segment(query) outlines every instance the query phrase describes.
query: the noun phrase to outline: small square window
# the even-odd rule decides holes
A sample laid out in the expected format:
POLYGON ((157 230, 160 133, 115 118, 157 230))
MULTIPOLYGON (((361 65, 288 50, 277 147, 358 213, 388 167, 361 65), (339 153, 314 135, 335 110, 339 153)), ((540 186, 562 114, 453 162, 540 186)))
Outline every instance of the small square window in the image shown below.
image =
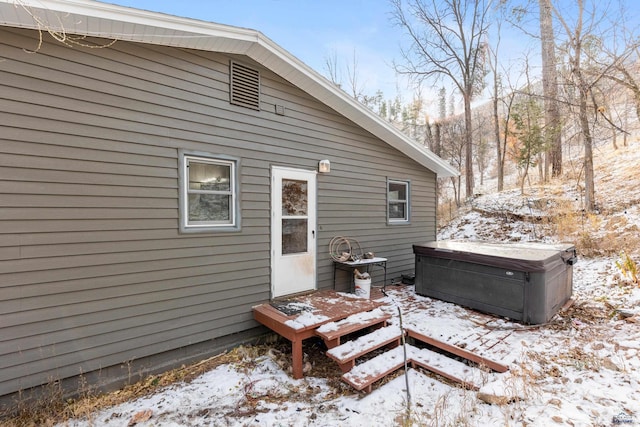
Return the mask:
POLYGON ((408 181, 394 180, 387 180, 387 189, 388 221, 390 224, 409 223, 410 213, 410 187, 408 181))
POLYGON ((237 161, 220 158, 186 154, 182 154, 180 175, 181 179, 180 192, 180 219, 181 231, 236 229, 238 225, 237 204, 237 161))

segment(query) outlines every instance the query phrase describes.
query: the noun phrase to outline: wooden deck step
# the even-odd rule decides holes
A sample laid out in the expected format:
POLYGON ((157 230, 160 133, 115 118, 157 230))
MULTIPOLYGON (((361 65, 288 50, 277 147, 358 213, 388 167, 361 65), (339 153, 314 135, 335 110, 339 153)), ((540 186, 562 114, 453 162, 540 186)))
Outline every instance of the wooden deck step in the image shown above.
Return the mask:
POLYGON ((405 329, 409 337, 438 348, 450 353, 491 369, 497 372, 503 373, 509 370, 508 366, 479 355, 470 351, 454 345, 446 343, 428 335, 426 335, 407 325, 405 329))
POLYGON ((409 346, 408 354, 413 367, 418 366, 456 382, 461 384, 467 388, 476 391, 478 390, 483 378, 486 374, 478 368, 471 366, 457 360, 435 352, 428 349, 420 349, 413 346, 409 346))
POLYGON ((370 333, 359 337, 352 341, 348 341, 327 351, 327 355, 338 363, 343 373, 347 372, 355 366, 355 360, 370 352, 385 346, 391 346, 395 347, 399 345, 401 340, 401 333, 400 328, 396 325, 392 325, 377 329, 370 333))
POLYGON ((404 366, 405 361, 404 356, 404 350, 403 346, 398 346, 367 361, 361 364, 356 366, 348 372, 342 375, 342 379, 357 390, 364 390, 371 393, 373 383, 391 373, 404 366))
MULTIPOLYGON (((459 361, 442 354, 426 349, 420 349, 410 344, 406 344, 407 363, 413 367, 419 366, 458 383, 472 390, 478 390, 485 374, 481 369, 467 365, 459 361)), ((342 375, 342 379, 356 389, 371 392, 373 383, 404 366, 404 349, 401 345, 354 367, 348 372, 342 375)))
POLYGON ((342 336, 353 333, 371 326, 386 326, 386 322, 391 318, 391 315, 386 313, 379 308, 369 311, 354 314, 344 319, 334 322, 326 323, 316 329, 316 334, 322 338, 329 349, 333 348, 340 345, 340 340, 342 336))

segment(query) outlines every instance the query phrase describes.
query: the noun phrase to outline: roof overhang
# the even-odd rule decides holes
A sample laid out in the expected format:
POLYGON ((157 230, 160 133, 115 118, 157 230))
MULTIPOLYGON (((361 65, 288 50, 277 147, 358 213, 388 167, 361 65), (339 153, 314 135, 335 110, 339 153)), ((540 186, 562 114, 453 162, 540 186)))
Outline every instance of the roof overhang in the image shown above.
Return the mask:
POLYGON ((0 0, 0 25, 47 31, 60 39, 70 34, 209 51, 245 55, 266 67, 325 104, 441 177, 458 176, 458 171, 424 146, 414 141, 333 84, 328 80, 258 31, 197 20, 88 0, 0 0))

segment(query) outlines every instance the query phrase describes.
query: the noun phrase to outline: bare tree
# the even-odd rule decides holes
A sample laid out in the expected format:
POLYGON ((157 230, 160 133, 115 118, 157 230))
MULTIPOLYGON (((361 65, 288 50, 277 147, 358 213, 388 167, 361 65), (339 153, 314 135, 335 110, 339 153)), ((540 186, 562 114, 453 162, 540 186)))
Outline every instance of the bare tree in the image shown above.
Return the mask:
MULTIPOLYGON (((461 168, 465 157, 465 133, 464 124, 460 116, 452 116, 438 123, 437 131, 439 135, 441 155, 459 168, 461 168)), ((461 206, 461 175, 455 177, 451 177, 451 181, 453 188, 455 201, 457 206, 461 206)))
POLYGON ((604 18, 607 14, 608 10, 599 9, 596 2, 591 3, 588 12, 584 0, 576 0, 575 10, 567 11, 554 7, 553 12, 564 31, 564 43, 560 46, 566 59, 566 66, 568 71, 567 82, 573 90, 573 99, 568 101, 578 106, 577 118, 584 149, 583 171, 584 177, 584 192, 585 210, 590 211, 596 210, 594 176, 593 151, 594 144, 593 125, 602 111, 598 105, 596 87, 613 64, 602 66, 597 58, 602 50, 602 42, 611 32, 613 22, 605 23, 604 18))
POLYGON ((364 85, 360 83, 359 76, 357 55, 355 49, 352 54, 351 62, 349 63, 341 70, 336 52, 334 51, 328 56, 324 57, 324 68, 326 73, 326 77, 335 85, 345 91, 355 99, 377 113, 379 115, 387 119, 389 115, 382 91, 378 90, 372 95, 365 94, 364 85), (347 85, 343 87, 342 80, 346 72, 347 85))
POLYGON ((603 139, 611 139, 614 150, 618 150, 617 140, 620 133, 625 137, 630 134, 629 126, 630 104, 630 92, 627 87, 607 78, 606 73, 604 78, 600 79, 594 90, 593 98, 597 106, 597 112, 596 119, 592 126, 594 130, 594 135, 603 139))
POLYGON ((336 52, 334 49, 329 56, 325 56, 324 61, 324 66, 327 78, 336 86, 344 90, 355 99, 362 102, 365 97, 363 89, 358 79, 358 62, 355 49, 352 54, 351 63, 348 63, 345 68, 341 70, 336 52), (346 71, 347 87, 344 87, 342 81, 346 71))
POLYGON ((500 120, 499 109, 500 97, 502 93, 501 75, 498 69, 498 65, 499 51, 501 39, 501 18, 496 21, 496 32, 495 30, 496 39, 495 44, 488 50, 489 59, 488 63, 493 76, 492 111, 494 132, 494 136, 496 145, 497 188, 498 193, 504 189, 504 152, 501 145, 500 120))
POLYGON ((633 24, 627 21, 627 12, 621 7, 615 17, 615 24, 610 42, 602 45, 603 58, 606 62, 602 64, 603 68, 608 64, 613 64, 605 74, 606 78, 612 81, 632 94, 634 102, 636 116, 640 121, 640 39, 638 36, 639 29, 637 24, 633 24))
POLYGON ((325 56, 324 61, 324 65, 326 76, 332 83, 338 87, 342 87, 341 78, 341 74, 338 69, 338 62, 337 53, 333 50, 329 56, 325 56))
MULTIPOLYGON (((540 18, 540 29, 542 64, 542 80, 544 100, 545 118, 545 138, 549 147, 548 153, 552 169, 552 176, 556 177, 562 175, 562 144, 560 128, 561 122, 558 104, 558 87, 557 70, 555 50, 555 39, 553 30, 552 9, 551 0, 539 0, 540 18)), ((547 180, 548 174, 548 163, 545 161, 545 181, 547 180)))
POLYGON ((353 98, 361 102, 362 102, 365 97, 364 93, 363 88, 360 84, 359 80, 358 63, 357 56, 354 48, 352 55, 351 65, 347 64, 346 68, 349 85, 353 98))
POLYGON ((640 120, 640 74, 638 68, 638 61, 640 58, 640 50, 637 45, 633 49, 635 52, 634 58, 635 62, 627 60, 620 56, 611 58, 615 66, 613 72, 607 73, 606 77, 627 88, 633 95, 637 119, 640 120))
MULTIPOLYGON (((591 90, 593 86, 593 82, 589 80, 583 71, 583 51, 585 40, 585 34, 590 34, 593 27, 584 30, 584 21, 585 9, 584 0, 577 0, 577 8, 575 21, 572 25, 558 10, 554 8, 554 14, 563 27, 566 36, 565 53, 568 63, 570 84, 575 87, 578 107, 578 117, 584 149, 583 171, 585 187, 585 208, 589 211, 595 210, 594 169, 593 162, 593 140, 590 126, 588 105, 591 97, 591 90)), ((596 24, 591 21, 592 26, 596 24)))
MULTIPOLYGON (((446 94, 446 89, 444 86, 439 89, 438 96, 439 118, 440 120, 444 120, 446 118, 447 114, 447 110, 446 103, 447 99, 446 94)), ((453 110, 452 113, 453 115, 453 110)))
POLYGON ((430 150, 434 152, 436 155, 441 156, 441 151, 442 143, 441 136, 442 122, 444 122, 447 115, 447 110, 446 103, 447 99, 445 87, 441 87, 438 92, 438 103, 439 117, 432 123, 428 122, 426 123, 427 139, 430 150))
POLYGON ((541 153, 546 149, 543 135, 542 116, 542 109, 536 97, 531 95, 525 95, 522 100, 513 106, 512 118, 519 144, 514 151, 514 155, 516 159, 518 167, 521 172, 521 182, 520 184, 521 194, 524 194, 524 185, 529 175, 529 169, 537 164, 541 153))
POLYGON ((482 87, 485 74, 486 42, 489 20, 490 0, 407 0, 406 4, 401 0, 391 0, 393 7, 392 16, 394 22, 406 31, 411 41, 410 47, 401 51, 403 63, 395 66, 397 73, 407 75, 419 83, 430 81, 434 86, 442 78, 448 79, 457 89, 463 97, 465 120, 464 142, 465 152, 466 197, 472 197, 474 187, 471 101, 482 87))
POLYGON ((476 141, 475 148, 475 161, 480 177, 480 186, 484 186, 484 178, 489 162, 489 142, 493 129, 490 125, 491 123, 487 116, 487 111, 484 109, 479 109, 474 112, 476 125, 474 127, 474 133, 476 134, 475 141, 476 141))

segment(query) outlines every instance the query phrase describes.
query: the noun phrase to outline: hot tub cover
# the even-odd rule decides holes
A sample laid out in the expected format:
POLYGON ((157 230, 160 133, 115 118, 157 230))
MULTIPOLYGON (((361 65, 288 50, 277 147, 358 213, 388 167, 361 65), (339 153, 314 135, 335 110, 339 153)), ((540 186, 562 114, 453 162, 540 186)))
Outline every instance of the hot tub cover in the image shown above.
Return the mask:
POLYGON ((576 254, 574 246, 570 244, 552 244, 528 242, 524 243, 494 243, 479 241, 467 241, 445 240, 443 241, 433 241, 413 245, 414 254, 462 261, 525 272, 537 272, 548 271, 560 263, 566 263, 572 266, 576 261, 576 254))

